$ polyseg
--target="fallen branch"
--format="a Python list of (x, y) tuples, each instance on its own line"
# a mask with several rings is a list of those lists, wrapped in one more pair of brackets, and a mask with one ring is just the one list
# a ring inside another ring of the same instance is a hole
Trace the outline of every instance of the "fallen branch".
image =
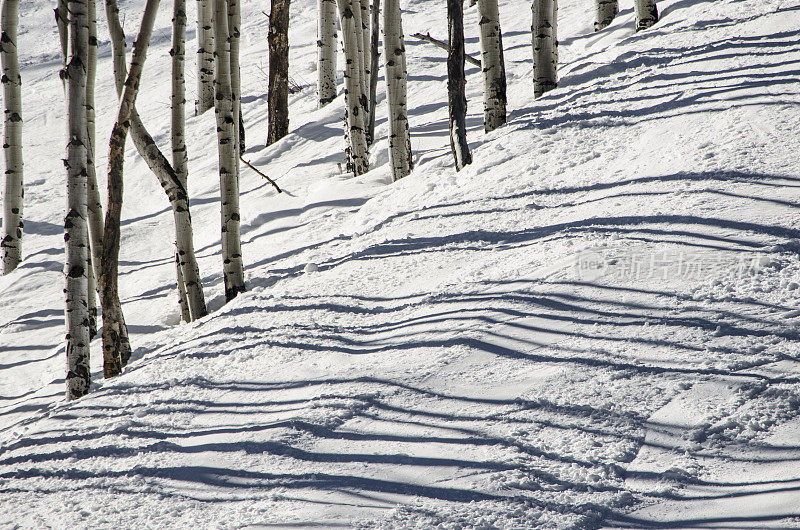
[[(416, 33), (411, 35), (411, 36), (421, 40), (429, 42), (449, 52), (449, 45), (447, 42), (441, 41), (432, 37), (428, 34), (424, 35), (420, 33)], [(465, 53), (465, 60), (469, 63), (481, 68), (481, 62), (473, 57)]]
[(240, 155), (240, 160), (250, 168), (272, 184), (278, 193), (282, 193), (282, 191), (279, 187), (276, 182), (253, 166), (253, 165), (246, 160)]

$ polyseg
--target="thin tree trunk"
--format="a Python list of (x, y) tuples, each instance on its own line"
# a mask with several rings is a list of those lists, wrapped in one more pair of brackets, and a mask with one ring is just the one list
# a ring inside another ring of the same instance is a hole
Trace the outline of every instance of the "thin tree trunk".
[(658, 22), (659, 16), (657, 6), (655, 0), (635, 0), (634, 3), (636, 18), (636, 30), (637, 32), (651, 27)]
[(336, 19), (336, 0), (318, 0), (318, 38), (317, 42), (318, 54), (317, 72), (318, 76), (317, 86), (318, 98), (318, 107), (320, 108), (331, 102), (337, 96), (336, 75), (336, 54), (337, 42)]
[(534, 73), (534, 94), (536, 98), (557, 87), (557, 48), (556, 19), (557, 7), (556, 0), (532, 0), (532, 33)]
[[(195, 295), (193, 288), (189, 290), (189, 296), (194, 298), (200, 308), (205, 306), (199, 272), (193, 248), (191, 222), (189, 211), (189, 202), (186, 187), (172, 166), (160, 150), (151, 136), (147, 131), (134, 107), (131, 114), (130, 134), (137, 150), (159, 181), (171, 205), (175, 222), (176, 242), (183, 251), (188, 270), (196, 271), (197, 282)], [(121, 94), (127, 74), (127, 67), (124, 61), (125, 36), (120, 25), (116, 0), (106, 0), (106, 13), (108, 19), (114, 59), (114, 75), (118, 93)], [(185, 285), (188, 280), (178, 277), (179, 285)], [(198, 310), (198, 318), (206, 315), (206, 311)], [(121, 57), (123, 61), (117, 61), (116, 57)]]
[(462, 0), (447, 0), (449, 47), (447, 65), (448, 77), (449, 126), (451, 147), (454, 157), (456, 171), (459, 171), (472, 162), (466, 135), (466, 124), (467, 102), (465, 92), (465, 74), (464, 67), (465, 59), (463, 17), (463, 5)]
[[(173, 166), (176, 174), (184, 190), (188, 187), (188, 159), (185, 141), (185, 87), (184, 70), (185, 66), (186, 0), (174, 0), (173, 9), (173, 45), (171, 53), (172, 59), (171, 143)], [(207, 312), (198, 265), (194, 251), (192, 227), (187, 201), (187, 205), (179, 207), (172, 206), (176, 232), (176, 252), (177, 266), (176, 275), (179, 293), (184, 320), (188, 322), (205, 316)]]
[(288, 67), (289, 53), (288, 36), (289, 10), (290, 0), (272, 0), (269, 24), (268, 42), (269, 52), (268, 112), (268, 135), (266, 145), (270, 145), (287, 135), (289, 126), (288, 103)]
[(390, 163), (393, 177), (395, 181), (408, 175), (411, 171), (413, 165), (407, 111), (407, 80), (406, 61), (402, 23), (402, 15), (399, 0), (386, 0), (384, 8), (384, 36), (385, 74), (389, 122), (390, 127), (389, 136), (389, 145)]
[(96, 135), (94, 98), (97, 63), (97, 39), (96, 6), (95, 0), (88, 0), (89, 40), (89, 53), (87, 69), (86, 107), (87, 121), (87, 140), (88, 214), (91, 261), (93, 269), (90, 274), (89, 304), (91, 317), (97, 320), (96, 296), (97, 280), (101, 272), (102, 240), (104, 229), (103, 210), (99, 188), (97, 183), (95, 157)]
[[(354, 21), (354, 31), (357, 53), (356, 59), (358, 67), (360, 87), (360, 93), (366, 98), (368, 88), (365, 76), (366, 69), (365, 64), (367, 51), (364, 47), (363, 24), (363, 19), (361, 7), (361, 0), (352, 0), (350, 3)], [(363, 119), (366, 124), (366, 116), (367, 110), (365, 105)]]
[(596, 16), (594, 26), (595, 31), (599, 31), (609, 26), (619, 12), (618, 0), (595, 0), (596, 4)]
[(369, 107), (367, 128), (366, 135), (366, 140), (369, 146), (374, 142), (375, 118), (375, 114), (377, 95), (377, 88), (379, 73), (379, 58), (380, 60), (379, 47), (380, 15), (380, 0), (373, 0), (371, 15), (370, 63), (369, 90)]
[[(362, 76), (363, 93), (366, 99), (369, 97), (371, 74), (371, 57), (370, 52), (371, 48), (370, 39), (371, 41), (370, 26), (370, 0), (358, 0), (360, 9), (361, 19), (362, 53), (363, 67)], [(368, 98), (363, 108), (365, 112), (364, 118), (365, 132), (365, 137), (368, 145), (372, 142), (367, 135), (367, 130), (370, 119), (370, 108)]]
[(0, 42), (0, 62), (2, 62), (2, 81), (5, 106), (4, 131), (5, 185), (3, 211), (3, 235), (0, 245), (2, 249), (2, 273), (6, 274), (14, 270), (22, 260), (23, 210), (24, 197), (23, 178), (22, 133), (23, 120), (22, 116), (21, 83), (18, 60), (17, 40), (18, 14), (19, 0), (2, 0), (1, 17), (2, 35)]
[[(410, 36), (428, 42), (444, 50), (449, 52), (449, 44), (433, 37), (429, 34), (414, 33)], [(465, 53), (465, 61), (471, 64), (480, 68), (481, 66), (481, 62), (470, 55)]]
[(215, 84), (216, 82), (215, 110), (217, 125), (221, 199), (221, 219), (224, 287), (226, 300), (230, 301), (240, 293), (245, 291), (240, 234), (238, 153), (236, 151), (231, 86), (230, 53), (228, 34), (228, 22), (226, 0), (216, 0), (215, 22), (216, 68)]
[(368, 171), (368, 150), (365, 135), (364, 121), (366, 100), (362, 87), (361, 77), (363, 73), (359, 66), (358, 55), (358, 43), (361, 39), (354, 13), (359, 10), (353, 0), (336, 0), (340, 17), (345, 63), (344, 79), (345, 83), (345, 136), (348, 142), (347, 153), (347, 170), (357, 176)]
[(88, 291), (88, 229), (86, 221), (87, 213), (87, 168), (86, 83), (88, 56), (88, 11), (87, 0), (69, 0), (69, 30), (70, 58), (66, 69), (68, 110), (67, 181), (67, 204), (65, 222), (66, 278), (65, 295), (66, 347), (66, 399), (71, 400), (79, 398), (87, 393), (90, 385)]
[(104, 364), (104, 377), (111, 377), (119, 374), (130, 355), (130, 348), (118, 293), (118, 261), (120, 237), (120, 225), (123, 191), (124, 148), (139, 87), (139, 83), (157, 12), (159, 0), (147, 0), (144, 10), (141, 26), (133, 48), (131, 63), (119, 108), (116, 122), (112, 131), (109, 150), (108, 195), (105, 229), (103, 239), (102, 272), (100, 282), (102, 297), (103, 330), (102, 337)]
[(231, 88), (235, 146), (235, 150), (237, 157), (242, 153), (240, 138), (240, 132), (242, 128), (241, 109), (240, 49), (240, 29), (241, 19), (240, 0), (228, 0), (228, 24), (230, 47)]
[(197, 0), (197, 68), (197, 88), (198, 98), (195, 105), (195, 115), (199, 115), (214, 106), (214, 49), (213, 18), (214, 0)]
[(506, 123), (506, 106), (507, 102), (506, 87), (506, 80), (501, 33), (497, 0), (478, 0), (481, 54), (481, 61), (484, 85), (483, 97), (484, 109), (484, 122), (485, 132), (489, 132)]
[[(87, 295), (89, 322), (89, 336), (91, 341), (97, 334), (97, 325), (99, 313), (98, 308), (98, 304), (97, 281), (93, 264), (91, 249), (88, 253), (87, 272)], [(87, 233), (87, 237), (90, 241), (90, 237)]]

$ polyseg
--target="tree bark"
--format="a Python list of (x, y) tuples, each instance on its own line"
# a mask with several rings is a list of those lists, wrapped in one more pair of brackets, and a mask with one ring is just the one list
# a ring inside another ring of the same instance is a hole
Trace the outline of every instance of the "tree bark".
[(336, 75), (336, 52), (337, 42), (336, 19), (336, 0), (318, 0), (318, 38), (317, 42), (318, 54), (317, 72), (318, 76), (317, 84), (318, 102), (318, 107), (321, 108), (331, 102), (337, 96)]
[(534, 97), (536, 98), (557, 87), (557, 37), (556, 32), (557, 0), (532, 0), (532, 34), (534, 73)]
[(409, 175), (413, 166), (407, 110), (407, 80), (406, 61), (402, 23), (402, 15), (399, 0), (386, 0), (384, 8), (384, 36), (385, 74), (389, 123), (390, 127), (389, 136), (389, 144), (390, 164), (394, 181)]
[(130, 68), (126, 81), (115, 124), (112, 131), (109, 150), (108, 189), (108, 197), (105, 227), (103, 239), (102, 274), (100, 278), (103, 325), (102, 339), (104, 362), (104, 377), (111, 377), (119, 374), (130, 356), (130, 348), (118, 293), (118, 263), (120, 236), (120, 225), (123, 191), (124, 150), (130, 124), (130, 118), (135, 106), (135, 101), (138, 94), (139, 84), (160, 0), (147, 0), (139, 33), (134, 43)]
[(618, 0), (595, 0), (596, 10), (596, 16), (594, 26), (595, 31), (599, 31), (609, 26), (618, 13), (619, 9), (618, 4)]
[(635, 0), (634, 4), (636, 19), (636, 30), (637, 32), (651, 27), (658, 22), (659, 16), (657, 6), (655, 0)]
[(507, 102), (506, 87), (506, 76), (504, 62), (502, 41), (497, 0), (478, 0), (481, 54), (481, 61), (484, 85), (483, 99), (484, 107), (484, 122), (485, 132), (489, 132), (506, 123), (506, 106)]
[(231, 93), (232, 97), (232, 105), (234, 125), (235, 150), (237, 157), (242, 153), (241, 142), (243, 123), (241, 115), (241, 88), (240, 65), (240, 35), (241, 15), (240, 0), (228, 0), (228, 24), (230, 47)]
[(367, 145), (371, 145), (374, 141), (375, 119), (375, 114), (377, 94), (377, 88), (379, 73), (379, 58), (380, 60), (379, 47), (380, 13), (380, 0), (373, 0), (371, 15), (370, 61), (370, 66), (368, 104), (368, 118), (366, 134)]
[(245, 290), (240, 237), (239, 190), (238, 154), (236, 150), (233, 114), (233, 104), (231, 84), (230, 53), (228, 34), (227, 0), (215, 0), (216, 9), (215, 18), (216, 73), (215, 78), (215, 110), (217, 125), (221, 202), (221, 221), (224, 287), (227, 302)]
[(200, 115), (214, 106), (214, 49), (213, 18), (214, 0), (197, 0), (197, 88), (198, 98), (195, 104), (195, 115)]
[[(174, 0), (173, 11), (173, 46), (171, 52), (172, 59), (171, 140), (173, 167), (183, 189), (187, 190), (188, 178), (188, 159), (185, 138), (185, 37), (187, 20), (185, 6), (186, 0)], [(187, 309), (183, 314), (185, 322), (192, 321), (207, 315), (207, 310), (199, 270), (194, 251), (192, 226), (187, 202), (179, 206), (173, 204), (173, 214), (176, 232), (176, 250), (177, 266), (176, 275), (181, 305)]]
[(361, 10), (353, 0), (336, 0), (340, 17), (344, 52), (346, 65), (344, 74), (345, 88), (345, 136), (348, 144), (347, 149), (347, 171), (357, 176), (368, 171), (368, 150), (365, 135), (364, 123), (366, 100), (361, 79), (363, 73), (358, 59), (359, 49), (358, 42), (363, 42), (359, 33), (355, 13)]
[[(449, 52), (449, 44), (433, 37), (429, 34), (414, 33), (410, 36), (428, 42), (444, 50)], [(481, 62), (470, 55), (465, 53), (465, 61), (471, 64), (480, 68), (481, 66)]]
[(463, 5), (462, 0), (447, 0), (447, 6), (449, 45), (447, 64), (448, 76), (448, 92), (450, 144), (454, 157), (456, 172), (472, 162), (466, 135), (466, 124), (467, 102), (465, 92), (465, 76), (464, 65), (465, 59), (463, 17)]
[(87, 213), (87, 165), (86, 86), (89, 41), (88, 34), (88, 11), (87, 0), (69, 0), (69, 14), (68, 36), (70, 47), (70, 55), (65, 74), (67, 81), (68, 122), (67, 169), (67, 204), (65, 220), (66, 283), (65, 290), (66, 352), (66, 398), (71, 401), (87, 394), (90, 386), (89, 347), (88, 282), (87, 274), (89, 253), (88, 229), (86, 221)]
[(3, 235), (0, 245), (2, 252), (2, 274), (8, 274), (18, 266), (22, 259), (23, 213), (24, 197), (23, 176), (22, 135), (23, 120), (22, 115), (21, 80), (18, 61), (17, 36), (19, 0), (2, 0), (0, 23), (2, 34), (0, 38), (0, 60), (2, 67), (3, 98), (5, 103), (4, 133), (5, 183), (3, 213)]
[(289, 55), (288, 32), (290, 0), (272, 0), (269, 24), (268, 42), (269, 52), (268, 112), (268, 135), (266, 145), (270, 145), (287, 135), (289, 126), (288, 103), (288, 65)]

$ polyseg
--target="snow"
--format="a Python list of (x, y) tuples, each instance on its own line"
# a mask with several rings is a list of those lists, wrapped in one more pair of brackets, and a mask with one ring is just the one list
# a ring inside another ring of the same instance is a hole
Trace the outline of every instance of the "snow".
[[(560, 1), (560, 88), (535, 102), (532, 98), (528, 1), (500, 1), (509, 86), (509, 125), (483, 134), (479, 69), (467, 65), (468, 127), (474, 163), (455, 174), (447, 136), (446, 67), (442, 50), (408, 38), (409, 110), (416, 170), (400, 182), (390, 183), (382, 80), (371, 172), (356, 178), (341, 174), (343, 97), (317, 110), (312, 85), (291, 96), (291, 135), (266, 149), (266, 21), (259, 3), (243, 2), (243, 114), (247, 129), (247, 160), (278, 181), (285, 194), (242, 167), (242, 240), (249, 291), (223, 306), (213, 113), (187, 119), (195, 242), (211, 315), (192, 324), (181, 324), (174, 282), (172, 222), (166, 197), (130, 144), (127, 149), (120, 288), (135, 353), (124, 375), (103, 381), (99, 343), (93, 343), (93, 391), (80, 401), (64, 403), (63, 310), (64, 108), (51, 2), (31, 0), (20, 7), (26, 183), (25, 261), (17, 271), (0, 279), (0, 527), (327, 527), (442, 528), (625, 527), (797, 527), (800, 523), (800, 363), (797, 358), (800, 268), (798, 28), (800, 1), (668, 0), (658, 2), (663, 19), (650, 31), (634, 34), (632, 1), (621, 1), (621, 14), (608, 29), (594, 35), (590, 6), (583, 0)], [(162, 5), (137, 107), (161, 147), (168, 143), (169, 3)], [(290, 75), (302, 86), (314, 81), (316, 2), (299, 0), (292, 4)], [(97, 144), (105, 147), (116, 110), (109, 45), (101, 15)], [(405, 30), (445, 38), (445, 7), (440, 1), (403, 1)], [(466, 8), (467, 53), (478, 55), (476, 7)], [(136, 2), (120, 2), (130, 41), (140, 15)], [(191, 56), (187, 65), (189, 102), (195, 91)]]

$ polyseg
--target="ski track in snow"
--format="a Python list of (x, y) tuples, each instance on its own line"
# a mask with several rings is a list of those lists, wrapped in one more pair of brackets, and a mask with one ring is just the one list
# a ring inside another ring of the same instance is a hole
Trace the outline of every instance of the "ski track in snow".
[[(174, 281), (172, 220), (161, 187), (128, 145), (119, 288), (136, 353), (123, 376), (103, 382), (99, 341), (93, 343), (93, 391), (79, 402), (63, 403), (63, 96), (50, 2), (35, 0), (21, 4), (20, 44), (24, 89), (26, 185), (24, 264), (0, 281), (0, 527), (373, 527), (394, 528), (797, 527), (800, 523), (800, 360), (798, 356), (800, 272), (799, 1), (669, 0), (658, 2), (663, 19), (649, 31), (633, 34), (632, 1), (621, 1), (621, 14), (606, 31), (591, 33), (591, 8), (585, 0), (560, 1), (560, 88), (532, 101), (528, 1), (500, 1), (509, 88), (509, 125), (484, 136), (478, 68), (467, 66), (468, 126), (474, 164), (454, 174), (447, 135), (445, 54), (436, 47), (408, 38), (409, 114), (416, 169), (400, 183), (388, 183), (385, 98), (381, 79), (372, 172), (351, 180), (340, 175), (342, 98), (318, 111), (312, 85), (291, 96), (291, 135), (265, 149), (266, 20), (256, 3), (243, 3), (243, 114), (247, 129), (247, 159), (279, 181), (287, 193), (279, 195), (248, 168), (242, 168), (242, 240), (249, 292), (223, 306), (213, 113), (187, 119), (195, 242), (211, 316), (180, 326)], [(168, 140), (170, 5), (161, 10), (136, 107), (162, 147)], [(290, 75), (303, 86), (315, 81), (315, 2), (299, 0), (292, 5)], [(99, 14), (98, 167), (103, 168), (115, 107), (108, 38)], [(445, 6), (435, 1), (404, 1), (404, 30), (445, 37)], [(467, 53), (478, 54), (476, 6), (465, 9)], [(120, 2), (130, 42), (140, 14), (133, 2)], [(193, 56), (187, 60), (187, 100), (194, 98)]]

